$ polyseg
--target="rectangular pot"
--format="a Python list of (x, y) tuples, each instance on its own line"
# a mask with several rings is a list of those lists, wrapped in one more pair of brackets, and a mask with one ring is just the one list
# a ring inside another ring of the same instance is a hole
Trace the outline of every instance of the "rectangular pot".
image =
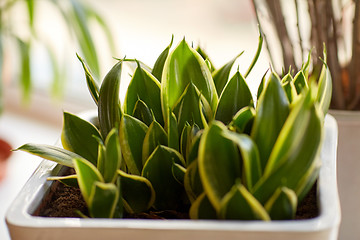
[(259, 221), (199, 220), (167, 220), (123, 219), (91, 219), (69, 218), (55, 218), (35, 217), (31, 215), (41, 202), (43, 197), (49, 190), (51, 182), (46, 180), (48, 176), (55, 174), (62, 168), (52, 162), (44, 160), (26, 184), (6, 214), (6, 221), (12, 240), (26, 239), (31, 240), (39, 239), (56, 240), (85, 239), (89, 240), (96, 239), (129, 239), (133, 240), (144, 239), (153, 239), (157, 240), (164, 239), (179, 240), (188, 239), (205, 240), (217, 239), (258, 240), (262, 239), (293, 240), (322, 240), (337, 240), (340, 218), (340, 209), (336, 175), (337, 124), (333, 116), (327, 115), (325, 121), (325, 137), (321, 152), (322, 164), (318, 181), (318, 200), (320, 213), (318, 217), (312, 219), (302, 220), (276, 221), (267, 222)]

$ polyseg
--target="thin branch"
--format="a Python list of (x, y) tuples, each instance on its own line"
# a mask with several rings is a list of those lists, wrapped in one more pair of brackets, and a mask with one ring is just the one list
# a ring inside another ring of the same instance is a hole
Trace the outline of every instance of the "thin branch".
[(263, 34), (264, 39), (268, 54), (269, 54), (270, 61), (273, 65), (274, 63), (274, 59), (270, 50), (269, 46), (270, 46), (268, 41), (267, 36), (264, 31), (262, 27), (261, 22), (259, 15), (260, 9), (258, 5), (256, 0), (252, 0), (253, 7), (255, 11), (258, 24), (260, 29)]
[(313, 0), (313, 2), (315, 9), (316, 14), (316, 18), (317, 26), (316, 24), (317, 32), (317, 37), (318, 35), (317, 41), (317, 48), (316, 46), (319, 56), (323, 49), (323, 44), (327, 45), (327, 35), (326, 30), (327, 32), (326, 19), (326, 15), (324, 16), (323, 12), (324, 12), (327, 0)]
[(270, 11), (271, 17), (273, 18), (276, 31), (278, 37), (281, 44), (282, 51), (284, 62), (285, 72), (287, 72), (289, 68), (289, 66), (292, 66), (297, 72), (297, 67), (295, 64), (294, 55), (294, 51), (291, 40), (290, 40), (286, 26), (283, 14), (281, 10), (281, 5), (279, 0), (267, 0), (268, 7)]
[(350, 109), (356, 108), (359, 103), (360, 99), (360, 76), (359, 72), (360, 60), (360, 0), (358, 0), (354, 2), (356, 2), (355, 9), (355, 13), (353, 23), (353, 30), (352, 51), (352, 57), (351, 61), (349, 65), (349, 78), (356, 83), (354, 85), (356, 91), (355, 96), (355, 97), (349, 106)]
[(304, 62), (304, 52), (303, 41), (301, 33), (300, 18), (300, 16), (299, 11), (300, 13), (299, 6), (299, 1), (297, 0), (295, 0), (294, 5), (295, 3), (296, 11), (297, 29), (299, 42), (301, 53), (301, 62)]
[(311, 23), (311, 31), (310, 40), (312, 48), (315, 47), (315, 49), (311, 52), (312, 54), (312, 59), (314, 67), (317, 65), (318, 59), (318, 55), (317, 50), (319, 46), (318, 47), (318, 43), (317, 26), (318, 25), (316, 15), (317, 15), (314, 4), (312, 0), (308, 0), (308, 9), (310, 17)]
[(345, 103), (346, 99), (344, 97), (344, 85), (342, 84), (341, 73), (341, 67), (339, 63), (338, 53), (337, 38), (337, 34), (336, 21), (333, 10), (334, 10), (333, 6), (332, 1), (325, 1), (326, 19), (325, 26), (326, 39), (327, 55), (329, 68), (331, 69), (333, 85), (333, 99), (332, 97), (333, 102), (337, 108), (344, 109), (345, 107)]
[(344, 21), (344, 17), (346, 9), (346, 5), (342, 5), (342, 0), (337, 0), (335, 4), (333, 4), (333, 11), (335, 11), (335, 9), (338, 9), (340, 15), (338, 20), (336, 20), (336, 27), (337, 31), (336, 39), (338, 47), (342, 53), (347, 57), (344, 58), (348, 59), (347, 54), (347, 48), (344, 37), (344, 31), (343, 27)]

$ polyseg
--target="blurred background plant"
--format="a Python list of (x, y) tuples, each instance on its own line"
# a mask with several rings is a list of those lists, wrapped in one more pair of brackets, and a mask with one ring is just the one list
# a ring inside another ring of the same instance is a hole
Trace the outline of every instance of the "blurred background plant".
[(84, 57), (93, 71), (94, 76), (98, 79), (101, 75), (100, 70), (101, 69), (94, 39), (94, 24), (102, 30), (103, 39), (101, 51), (109, 50), (112, 54), (116, 53), (116, 49), (111, 32), (107, 24), (99, 13), (86, 2), (79, 0), (48, 0), (44, 1), (28, 0), (1, 0), (0, 5), (0, 111), (3, 110), (3, 94), (5, 90), (4, 85), (9, 84), (13, 81), (19, 81), (22, 92), (22, 97), (23, 103), (29, 103), (34, 78), (33, 69), (34, 48), (39, 48), (46, 53), (51, 70), (43, 66), (40, 71), (51, 73), (45, 78), (52, 79), (49, 91), (55, 97), (61, 98), (64, 90), (67, 69), (66, 64), (68, 56), (65, 57), (61, 52), (66, 45), (61, 38), (62, 46), (53, 43), (52, 38), (54, 34), (41, 34), (41, 28), (46, 21), (51, 25), (51, 19), (44, 19), (40, 17), (38, 13), (41, 7), (46, 5), (46, 12), (50, 8), (53, 12), (51, 16), (57, 15), (62, 19), (56, 23), (49, 26), (54, 31), (60, 31), (62, 26), (58, 23), (63, 22), (69, 36), (76, 45), (76, 50), (73, 50), (75, 60), (75, 51), (80, 51), (79, 53)]
[[(328, 65), (331, 70), (333, 85), (333, 94), (331, 106), (332, 109), (354, 110), (360, 110), (360, 76), (359, 72), (360, 62), (360, 0), (296, 0), (292, 1), (272, 0), (252, 0), (257, 16), (258, 21), (265, 36), (269, 54), (272, 64), (279, 73), (287, 73), (290, 67), (295, 72), (301, 68), (301, 64), (310, 52), (312, 56), (313, 71), (317, 71), (323, 63), (319, 58), (323, 51), (323, 43), (327, 47)], [(286, 66), (286, 69), (279, 69), (278, 66)]]

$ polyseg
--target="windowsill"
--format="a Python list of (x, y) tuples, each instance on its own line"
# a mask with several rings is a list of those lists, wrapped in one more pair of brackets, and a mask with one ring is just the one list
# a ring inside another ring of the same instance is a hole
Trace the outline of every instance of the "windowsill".
[(40, 121), (45, 122), (56, 127), (62, 127), (62, 116), (64, 111), (73, 113), (77, 113), (91, 109), (97, 108), (93, 102), (90, 96), (70, 96), (65, 99), (61, 100), (52, 99), (52, 97), (47, 93), (42, 92), (38, 91), (33, 91), (31, 95), (31, 99), (29, 103), (25, 104), (22, 103), (22, 94), (20, 89), (15, 87), (7, 86), (4, 95), (4, 109), (10, 112), (18, 115), (24, 118), (31, 118)]

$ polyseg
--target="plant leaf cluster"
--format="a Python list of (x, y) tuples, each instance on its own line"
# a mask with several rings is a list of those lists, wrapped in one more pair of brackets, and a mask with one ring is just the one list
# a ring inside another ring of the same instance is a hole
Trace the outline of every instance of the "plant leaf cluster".
[[(64, 149), (40, 145), (26, 144), (19, 149), (74, 168), (77, 173), (72, 176), (51, 178), (78, 186), (88, 206), (90, 217), (120, 218), (126, 213), (139, 213), (150, 210), (163, 211), (188, 211), (191, 219), (277, 220), (294, 218), (298, 203), (302, 200), (316, 180), (321, 162), (319, 154), (323, 136), (323, 120), (329, 106), (331, 94), (331, 81), (328, 68), (325, 62), (320, 75), (308, 78), (308, 63), (295, 76), (290, 73), (281, 79), (273, 71), (263, 78), (256, 96), (252, 95), (244, 77), (238, 70), (230, 77), (231, 68), (240, 54), (217, 70), (201, 49), (195, 50), (183, 39), (171, 52), (172, 42), (161, 54), (152, 69), (145, 69), (139, 62), (130, 82), (123, 105), (118, 98), (122, 65), (126, 59), (120, 60), (108, 73), (99, 87), (93, 79), (90, 72), (81, 58), (90, 92), (98, 108), (98, 126), (69, 113), (64, 112), (64, 122), (61, 140)], [(250, 72), (260, 53), (262, 39), (260, 35), (259, 48), (246, 74)]]

